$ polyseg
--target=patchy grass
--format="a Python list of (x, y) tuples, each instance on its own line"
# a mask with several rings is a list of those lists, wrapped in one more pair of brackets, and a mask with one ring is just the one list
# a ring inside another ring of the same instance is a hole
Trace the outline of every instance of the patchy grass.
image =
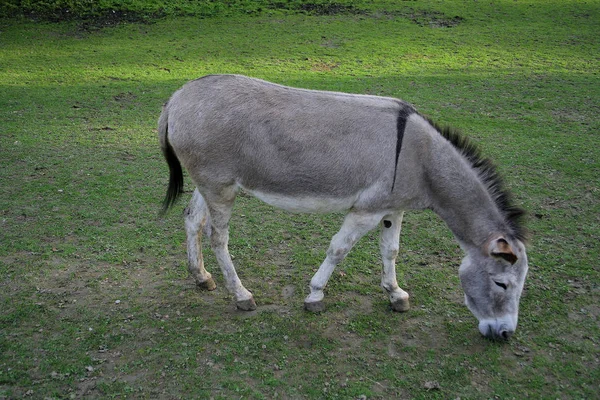
[[(599, 155), (598, 2), (496, 2), (470, 6), (462, 2), (342, 2), (360, 12), (301, 13), (268, 11), (209, 18), (169, 17), (147, 24), (121, 23), (109, 29), (89, 29), (79, 21), (52, 23), (2, 20), (0, 54), (0, 182), (0, 398), (276, 398), (526, 398), (596, 398), (599, 378)], [(237, 201), (230, 244), (241, 277), (260, 305), (255, 313), (239, 313), (225, 289), (210, 249), (204, 260), (218, 282), (216, 292), (198, 292), (186, 273), (185, 241), (180, 212), (171, 212), (164, 220), (157, 217), (168, 175), (157, 144), (155, 128), (161, 104), (186, 81), (208, 73), (243, 73), (299, 87), (396, 96), (411, 102), (435, 119), (461, 128), (497, 161), (516, 197), (530, 212), (530, 273), (522, 301), (519, 330), (509, 343), (494, 343), (479, 337), (475, 320), (463, 304), (456, 270), (462, 253), (446, 227), (430, 212), (407, 214), (403, 230), (399, 274), (404, 288), (412, 295), (413, 309), (404, 315), (391, 312), (379, 285), (377, 231), (364, 238), (336, 271), (327, 289), (327, 310), (318, 316), (303, 312), (302, 304), (310, 277), (321, 262), (330, 239), (340, 225), (342, 216), (289, 215), (244, 196)]]

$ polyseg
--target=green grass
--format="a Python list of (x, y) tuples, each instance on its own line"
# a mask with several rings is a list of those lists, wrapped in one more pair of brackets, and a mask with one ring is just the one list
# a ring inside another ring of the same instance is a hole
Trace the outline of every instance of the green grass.
[[(599, 41), (600, 1), (398, 2), (358, 1), (322, 2), (331, 13), (300, 8), (303, 3), (234, 2), (238, 6), (206, 14), (200, 2), (181, 13), (174, 8), (156, 20), (156, 2), (128, 2), (144, 23), (131, 23), (127, 18), (94, 24), (89, 15), (59, 23), (17, 18), (0, 20), (0, 365), (0, 398), (276, 398), (492, 398), (596, 398), (599, 390), (599, 214)], [(529, 250), (530, 266), (517, 333), (509, 343), (493, 343), (479, 336), (476, 320), (463, 305), (457, 270), (462, 252), (443, 223), (430, 211), (405, 215), (398, 275), (412, 298), (412, 311), (402, 314), (392, 313), (379, 286), (378, 232), (367, 235), (335, 272), (326, 291), (327, 311), (315, 316), (301, 309), (309, 282), (343, 216), (290, 215), (243, 196), (237, 200), (229, 245), (242, 280), (254, 294), (260, 309), (250, 314), (236, 312), (209, 248), (204, 259), (219, 288), (211, 293), (197, 291), (187, 276), (181, 202), (164, 220), (157, 217), (167, 180), (167, 169), (157, 144), (156, 123), (162, 105), (183, 82), (210, 73), (240, 73), (300, 87), (393, 96), (405, 99), (436, 120), (462, 129), (497, 163), (517, 201), (529, 211), (528, 224), (534, 236)]]

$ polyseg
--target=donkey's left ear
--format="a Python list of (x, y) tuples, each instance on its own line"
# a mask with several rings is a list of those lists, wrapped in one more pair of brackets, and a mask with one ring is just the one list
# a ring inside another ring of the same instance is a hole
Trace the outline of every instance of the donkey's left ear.
[(500, 237), (493, 240), (490, 244), (490, 255), (494, 257), (498, 257), (503, 259), (509, 262), (514, 265), (518, 259), (511, 246), (508, 242), (504, 237)]

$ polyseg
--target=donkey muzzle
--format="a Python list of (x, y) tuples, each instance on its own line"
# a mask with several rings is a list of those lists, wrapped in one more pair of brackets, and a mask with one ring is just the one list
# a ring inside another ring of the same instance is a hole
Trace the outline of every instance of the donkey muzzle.
[(481, 334), (487, 338), (495, 340), (507, 340), (514, 334), (515, 330), (515, 326), (509, 322), (501, 320), (482, 320), (479, 324), (479, 330)]

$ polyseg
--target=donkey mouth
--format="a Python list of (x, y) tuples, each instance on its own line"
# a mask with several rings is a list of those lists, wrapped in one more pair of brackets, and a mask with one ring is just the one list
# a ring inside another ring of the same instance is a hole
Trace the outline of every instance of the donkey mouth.
[(482, 335), (489, 339), (505, 341), (509, 339), (514, 333), (514, 329), (510, 327), (506, 324), (499, 324), (494, 321), (482, 321), (479, 326), (479, 329)]

